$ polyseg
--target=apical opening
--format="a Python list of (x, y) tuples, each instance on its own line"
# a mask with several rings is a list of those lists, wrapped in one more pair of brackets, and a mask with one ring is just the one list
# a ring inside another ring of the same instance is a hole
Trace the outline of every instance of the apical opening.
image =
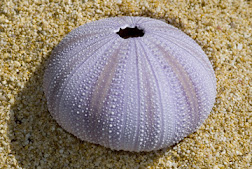
[(143, 37), (144, 35), (144, 30), (140, 29), (136, 26), (133, 28), (127, 27), (123, 29), (119, 28), (121, 29), (117, 32), (116, 33), (121, 37), (125, 39), (129, 38), (138, 37)]

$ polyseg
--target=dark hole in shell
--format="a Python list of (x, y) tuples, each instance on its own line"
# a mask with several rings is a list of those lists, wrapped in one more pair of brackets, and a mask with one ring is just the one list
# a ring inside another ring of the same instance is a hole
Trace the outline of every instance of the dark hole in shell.
[(143, 37), (144, 35), (144, 30), (140, 29), (136, 26), (134, 28), (126, 27), (125, 29), (121, 29), (120, 27), (120, 29), (117, 33), (119, 36), (125, 39), (129, 38), (138, 37)]

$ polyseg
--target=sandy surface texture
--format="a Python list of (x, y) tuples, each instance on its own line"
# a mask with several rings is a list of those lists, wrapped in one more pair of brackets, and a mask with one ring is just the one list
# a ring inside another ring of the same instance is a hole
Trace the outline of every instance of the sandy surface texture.
[[(251, 80), (252, 68), (252, 1), (238, 0), (206, 0), (198, 1), (168, 0), (164, 1), (158, 0), (92, 0), (73, 1), (69, 0), (39, 0), (29, 1), (1, 0), (0, 5), (0, 168), (112, 168), (123, 168), (127, 169), (140, 168), (210, 168), (218, 169), (231, 168), (252, 168), (252, 113), (251, 102), (252, 84)], [(126, 15), (143, 16), (160, 19), (182, 30), (196, 41), (206, 53), (213, 65), (217, 80), (217, 95), (215, 105), (209, 117), (197, 132), (192, 134), (176, 145), (162, 150), (146, 153), (135, 153), (120, 151), (113, 151), (101, 146), (81, 141), (61, 128), (51, 116), (47, 109), (46, 101), (42, 88), (42, 83), (46, 62), (52, 50), (66, 34), (75, 28), (85, 23), (108, 17)]]

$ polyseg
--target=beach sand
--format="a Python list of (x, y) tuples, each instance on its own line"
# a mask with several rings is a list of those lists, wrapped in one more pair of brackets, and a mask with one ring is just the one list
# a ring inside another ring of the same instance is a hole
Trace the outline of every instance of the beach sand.
[[(251, 169), (252, 163), (252, 103), (251, 99), (252, 53), (252, 1), (237, 0), (202, 0), (202, 2), (177, 0), (148, 0), (144, 1), (136, 0), (98, 0), (94, 1), (46, 0), (25, 1), (4, 0), (0, 1), (0, 168), (54, 168), (123, 168), (127, 169), (142, 168), (206, 168), (221, 169), (232, 168)], [(198, 130), (174, 146), (157, 151), (137, 153), (111, 150), (101, 146), (81, 141), (61, 128), (52, 117), (47, 109), (46, 100), (42, 88), (43, 76), (47, 60), (52, 50), (66, 34), (80, 25), (103, 18), (117, 16), (127, 16), (144, 16), (162, 20), (182, 30), (197, 42), (205, 52), (213, 65), (217, 80), (217, 92), (216, 103), (208, 118)]]

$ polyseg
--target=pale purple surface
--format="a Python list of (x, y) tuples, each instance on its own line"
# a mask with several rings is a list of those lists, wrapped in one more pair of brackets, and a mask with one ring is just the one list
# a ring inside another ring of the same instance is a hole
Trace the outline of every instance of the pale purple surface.
[[(138, 151), (148, 151), (160, 149), (174, 144), (193, 132), (202, 124), (209, 114), (215, 101), (216, 89), (216, 82), (213, 69), (206, 55), (195, 41), (178, 29), (159, 20), (142, 17), (117, 17), (104, 19), (82, 25), (68, 34), (53, 51), (44, 76), (44, 91), (47, 99), (49, 111), (59, 124), (66, 130), (82, 140), (102, 145), (117, 150)], [(144, 31), (144, 37), (123, 39), (116, 33), (121, 28), (136, 26)]]

